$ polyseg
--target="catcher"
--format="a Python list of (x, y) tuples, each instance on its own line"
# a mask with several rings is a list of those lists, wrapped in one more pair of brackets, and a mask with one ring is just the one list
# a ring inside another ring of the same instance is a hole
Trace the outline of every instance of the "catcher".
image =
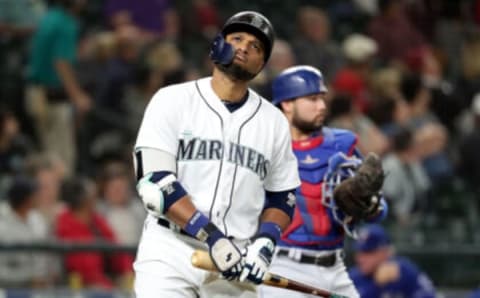
[[(356, 136), (351, 131), (329, 128), (323, 126), (327, 112), (325, 97), (327, 90), (321, 73), (318, 69), (308, 66), (295, 66), (285, 70), (273, 82), (273, 103), (283, 111), (289, 122), (293, 143), (293, 149), (298, 161), (299, 172), (302, 183), (296, 194), (297, 202), (292, 222), (282, 235), (277, 247), (270, 271), (301, 282), (353, 298), (360, 297), (348, 275), (343, 260), (344, 239), (346, 234), (355, 237), (355, 226), (365, 221), (370, 222), (380, 221), (386, 217), (387, 206), (381, 194), (384, 175), (379, 157), (369, 153), (363, 161), (355, 146), (357, 142)], [(262, 286), (261, 297), (301, 297), (296, 293), (282, 289)]]

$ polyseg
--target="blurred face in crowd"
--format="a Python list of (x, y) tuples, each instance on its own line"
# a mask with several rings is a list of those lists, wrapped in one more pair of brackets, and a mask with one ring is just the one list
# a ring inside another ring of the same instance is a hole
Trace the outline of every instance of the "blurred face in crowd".
[(376, 250), (364, 252), (360, 251), (356, 252), (355, 257), (355, 261), (360, 271), (364, 274), (368, 275), (373, 274), (379, 265), (388, 259), (391, 255), (391, 248), (388, 246), (384, 247), (378, 248)]
[(256, 37), (250, 33), (242, 32), (234, 32), (227, 35), (225, 40), (233, 46), (234, 50), (234, 60), (230, 65), (226, 66), (219, 64), (218, 67), (221, 71), (233, 78), (242, 81), (248, 81), (254, 78), (261, 70), (264, 64), (264, 59), (265, 51), (263, 43)]
[(305, 134), (309, 134), (319, 130), (323, 125), (327, 115), (327, 108), (325, 96), (327, 94), (321, 93), (305, 96), (289, 101), (282, 102), (282, 108), (293, 127)]
[(56, 171), (52, 168), (50, 169), (42, 169), (36, 174), (36, 178), (39, 186), (37, 194), (38, 203), (40, 207), (45, 207), (50, 206), (58, 201), (60, 189), (60, 179)]
[(330, 33), (330, 24), (328, 18), (325, 13), (321, 10), (315, 7), (305, 7), (299, 10), (298, 19), (301, 32), (310, 40), (317, 43), (323, 43), (329, 40)]
[(13, 114), (8, 114), (3, 117), (3, 118), (0, 124), (1, 125), (0, 130), (0, 140), (3, 141), (9, 141), (17, 135), (19, 131), (19, 125), (17, 120)]
[(123, 205), (129, 200), (130, 196), (130, 188), (129, 179), (125, 176), (118, 176), (112, 178), (105, 183), (103, 191), (103, 195), (105, 200), (109, 203), (113, 205)]
[(292, 49), (288, 42), (281, 40), (276, 40), (272, 50), (271, 56), (269, 60), (268, 67), (275, 74), (279, 73), (285, 69), (294, 65), (295, 63), (295, 57)]

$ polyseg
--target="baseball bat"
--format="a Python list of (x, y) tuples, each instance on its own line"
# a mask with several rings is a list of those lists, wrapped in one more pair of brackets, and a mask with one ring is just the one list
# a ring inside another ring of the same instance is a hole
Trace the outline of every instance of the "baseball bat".
[[(348, 297), (332, 293), (328, 291), (307, 285), (301, 283), (276, 274), (271, 273), (267, 272), (264, 277), (262, 283), (269, 286), (278, 287), (296, 291), (321, 297), (328, 298), (348, 298)], [(211, 271), (217, 271), (217, 270), (207, 251), (199, 250), (195, 250), (191, 257), (191, 261), (192, 265), (198, 268)]]

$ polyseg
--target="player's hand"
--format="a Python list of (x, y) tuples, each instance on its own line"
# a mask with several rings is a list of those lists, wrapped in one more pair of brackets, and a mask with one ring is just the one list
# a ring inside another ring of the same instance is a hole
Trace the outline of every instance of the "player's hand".
[(245, 259), (245, 263), (240, 277), (241, 282), (248, 280), (256, 284), (262, 283), (263, 278), (269, 267), (271, 263), (274, 250), (275, 246), (274, 242), (268, 237), (260, 237), (255, 240), (252, 244), (248, 246), (244, 249), (243, 254)]
[(82, 91), (79, 91), (72, 99), (72, 101), (77, 111), (80, 115), (83, 115), (92, 109), (93, 101), (90, 96), (86, 93)]
[(209, 247), (209, 254), (215, 265), (224, 278), (228, 280), (234, 280), (238, 279), (242, 270), (243, 261), (242, 256), (239, 250), (233, 242), (229, 239), (222, 233), (219, 231), (212, 233), (207, 240), (207, 243)]
[(374, 274), (374, 278), (375, 282), (379, 285), (384, 285), (391, 282), (398, 280), (398, 279), (400, 275), (400, 269), (397, 263), (393, 262), (386, 262), (381, 264), (375, 272)]

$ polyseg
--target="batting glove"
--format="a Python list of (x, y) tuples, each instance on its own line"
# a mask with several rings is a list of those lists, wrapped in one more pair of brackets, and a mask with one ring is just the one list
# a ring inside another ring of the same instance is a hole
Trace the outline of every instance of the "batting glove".
[(245, 263), (239, 279), (242, 282), (247, 280), (252, 282), (258, 284), (262, 283), (264, 275), (267, 272), (272, 260), (272, 258), (275, 246), (274, 242), (268, 237), (261, 237), (256, 239), (253, 243), (245, 248), (243, 252), (244, 258)]
[(209, 253), (212, 260), (217, 268), (221, 273), (224, 278), (228, 280), (237, 280), (242, 272), (242, 262), (243, 264), (242, 256), (239, 250), (233, 242), (224, 235), (221, 231), (217, 229), (210, 234), (206, 241), (209, 247)]
[(209, 253), (212, 260), (219, 272), (221, 272), (224, 277), (229, 280), (234, 280), (238, 278), (242, 270), (242, 256), (239, 250), (231, 240), (223, 233), (204, 215), (200, 211), (196, 211), (188, 221), (184, 228), (185, 232), (203, 242), (206, 242), (209, 248)]

